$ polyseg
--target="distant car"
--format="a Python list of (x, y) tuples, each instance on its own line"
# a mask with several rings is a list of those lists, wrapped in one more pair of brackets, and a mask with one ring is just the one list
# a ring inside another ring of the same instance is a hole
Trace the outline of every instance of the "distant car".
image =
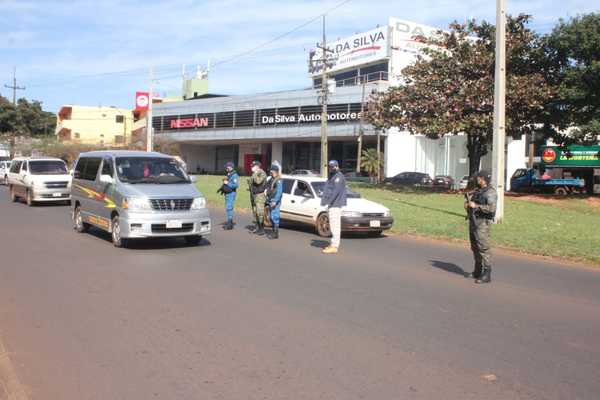
[(468, 186), (470, 178), (468, 175), (464, 175), (459, 182), (458, 187), (459, 190), (466, 190)]
[(427, 188), (431, 188), (433, 185), (433, 181), (429, 175), (425, 173), (413, 172), (403, 172), (391, 178), (386, 178), (384, 181), (385, 184), (389, 184), (401, 186), (406, 186)]
[(343, 174), (348, 182), (369, 182), (370, 180), (369, 176), (367, 174), (363, 173), (358, 173), (354, 171), (352, 172), (347, 172)]
[(452, 177), (448, 176), (439, 175), (434, 177), (433, 181), (433, 185), (435, 189), (442, 191), (448, 191), (453, 189), (454, 187), (454, 180)]
[(69, 202), (71, 197), (71, 177), (68, 172), (66, 163), (61, 159), (49, 157), (42, 158), (36, 157), (20, 157), (14, 159), (9, 170), (8, 177), (11, 198), (13, 202), (24, 199), (30, 207), (39, 202), (54, 202), (58, 201)]
[(293, 171), (292, 172), (290, 175), (297, 176), (304, 176), (317, 177), (321, 176), (319, 172), (317, 171), (305, 169), (297, 169)]
[(4, 185), (8, 185), (8, 174), (10, 169), (11, 161), (0, 161), (0, 183)]
[[(281, 216), (282, 220), (304, 223), (314, 226), (320, 236), (330, 236), (330, 230), (327, 209), (320, 204), (322, 193), (326, 183), (326, 179), (313, 177), (304, 177), (285, 175), (283, 179), (283, 193), (281, 205)], [(342, 210), (342, 232), (366, 232), (379, 236), (383, 231), (391, 228), (393, 224), (393, 218), (389, 209), (377, 203), (364, 199), (359, 194), (347, 189), (347, 205)]]

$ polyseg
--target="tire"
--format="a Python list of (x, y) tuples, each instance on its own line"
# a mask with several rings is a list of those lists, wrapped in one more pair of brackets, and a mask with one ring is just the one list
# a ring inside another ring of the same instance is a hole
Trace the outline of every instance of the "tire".
[(117, 215), (113, 217), (112, 222), (111, 237), (113, 245), (118, 248), (126, 248), (128, 245), (128, 240), (121, 237), (121, 229), (120, 227), (119, 216)]
[(202, 240), (202, 236), (194, 235), (196, 236), (185, 236), (184, 238), (187, 244), (190, 245), (195, 246), (199, 245)]
[(73, 212), (73, 218), (74, 228), (77, 232), (82, 233), (84, 233), (88, 231), (90, 227), (91, 226), (87, 223), (83, 222), (82, 216), (81, 213), (80, 206), (77, 206)]
[(19, 199), (15, 192), (15, 190), (13, 186), (11, 186), (10, 189), (10, 197), (12, 202), (17, 202)]
[(567, 196), (568, 194), (569, 193), (567, 188), (559, 186), (554, 189), (554, 194), (558, 196)]
[(32, 191), (28, 189), (26, 192), (26, 202), (29, 207), (33, 207), (35, 204), (34, 200), (33, 199), (33, 195)]
[(316, 229), (319, 236), (324, 237), (330, 237), (331, 235), (331, 230), (330, 228), (328, 214), (324, 212), (319, 215), (317, 219), (316, 225)]

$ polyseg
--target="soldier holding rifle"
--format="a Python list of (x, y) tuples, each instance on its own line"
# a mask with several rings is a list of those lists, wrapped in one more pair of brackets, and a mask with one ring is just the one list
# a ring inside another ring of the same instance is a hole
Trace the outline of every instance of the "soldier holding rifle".
[(252, 210), (254, 215), (255, 225), (251, 230), (252, 233), (262, 236), (265, 234), (264, 229), (264, 214), (266, 198), (267, 180), (267, 175), (263, 169), (260, 161), (252, 161), (252, 176), (248, 180)]

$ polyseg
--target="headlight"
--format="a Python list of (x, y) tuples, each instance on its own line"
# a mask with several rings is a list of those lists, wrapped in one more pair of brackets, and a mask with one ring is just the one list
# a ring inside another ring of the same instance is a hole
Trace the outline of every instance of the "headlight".
[(146, 198), (128, 198), (123, 200), (122, 208), (127, 209), (131, 211), (151, 211), (152, 209), (150, 201)]
[(391, 217), (392, 215), (391, 216), (391, 212), (392, 211), (388, 210), (384, 212), (384, 217)]
[(197, 198), (194, 198), (191, 208), (193, 210), (197, 210), (204, 209), (206, 206), (206, 202), (205, 198), (201, 197)]
[(360, 212), (352, 211), (343, 211), (342, 214), (342, 216), (347, 217), (362, 217), (362, 215)]

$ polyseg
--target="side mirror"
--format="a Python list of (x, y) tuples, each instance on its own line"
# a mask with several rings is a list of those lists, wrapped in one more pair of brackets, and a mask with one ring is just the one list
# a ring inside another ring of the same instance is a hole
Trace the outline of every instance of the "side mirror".
[(100, 182), (107, 184), (113, 184), (114, 182), (113, 178), (109, 175), (101, 175), (100, 178)]
[(198, 181), (198, 177), (195, 175), (190, 175), (189, 178), (190, 178), (190, 182), (192, 183), (196, 183)]

